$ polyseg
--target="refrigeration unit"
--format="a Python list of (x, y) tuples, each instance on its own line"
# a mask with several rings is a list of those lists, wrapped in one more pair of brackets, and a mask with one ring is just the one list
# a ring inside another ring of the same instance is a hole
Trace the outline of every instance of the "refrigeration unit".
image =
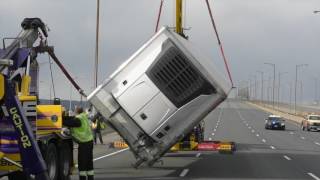
[(180, 140), (187, 134), (209, 113), (227, 98), (228, 93), (231, 89), (231, 85), (226, 80), (217, 70), (212, 59), (207, 58), (194, 47), (192, 43), (171, 30), (167, 27), (163, 27), (108, 78), (89, 95), (88, 100), (97, 110), (122, 137), (126, 141), (137, 160), (134, 166), (138, 166), (145, 162), (148, 165), (152, 165), (164, 155), (174, 144)]

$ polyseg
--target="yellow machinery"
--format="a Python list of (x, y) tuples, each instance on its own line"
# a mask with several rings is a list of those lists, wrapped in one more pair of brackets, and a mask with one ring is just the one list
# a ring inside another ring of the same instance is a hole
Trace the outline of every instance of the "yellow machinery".
[[(38, 95), (39, 97), (38, 78), (39, 66), (36, 58), (38, 53), (48, 52), (58, 65), (67, 77), (71, 79), (71, 83), (76, 84), (71, 78), (53, 52), (53, 48), (46, 45), (45, 40), (47, 33), (44, 23), (38, 18), (25, 18), (21, 25), (23, 29), (19, 36), (13, 40), (9, 46), (4, 45), (4, 49), (0, 49), (0, 107), (1, 105), (0, 117), (0, 177), (4, 174), (8, 175), (9, 180), (26, 180), (30, 174), (42, 177), (37, 179), (64, 180), (69, 179), (73, 165), (73, 143), (71, 138), (64, 135), (62, 126), (63, 118), (63, 108), (59, 103), (43, 105), (39, 102)], [(33, 43), (40, 39), (40, 45), (33, 48)], [(83, 91), (79, 88), (80, 93)], [(2, 41), (5, 42), (6, 38)]]

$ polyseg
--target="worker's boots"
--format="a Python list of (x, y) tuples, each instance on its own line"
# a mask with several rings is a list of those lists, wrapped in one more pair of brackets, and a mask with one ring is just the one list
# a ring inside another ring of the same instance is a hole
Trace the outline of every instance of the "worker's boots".
[(94, 180), (94, 176), (90, 175), (88, 175), (88, 180)]
[(79, 180), (87, 180), (87, 176), (79, 176)]

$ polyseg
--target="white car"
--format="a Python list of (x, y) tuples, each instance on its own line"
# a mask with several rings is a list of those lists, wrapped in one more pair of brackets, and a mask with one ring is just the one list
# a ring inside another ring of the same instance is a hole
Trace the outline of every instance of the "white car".
[(307, 115), (301, 123), (301, 129), (304, 130), (310, 131), (311, 130), (320, 131), (320, 115), (312, 114), (311, 115)]

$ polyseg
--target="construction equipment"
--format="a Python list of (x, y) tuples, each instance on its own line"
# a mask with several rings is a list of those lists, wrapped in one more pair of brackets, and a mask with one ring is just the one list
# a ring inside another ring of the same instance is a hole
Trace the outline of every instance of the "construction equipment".
[[(72, 139), (64, 134), (62, 126), (64, 118), (63, 112), (64, 108), (59, 104), (59, 100), (55, 101), (55, 104), (43, 105), (39, 104), (38, 78), (39, 68), (37, 59), (37, 54), (47, 52), (50, 56), (57, 64), (70, 81), (80, 93), (85, 96), (80, 87), (76, 84), (55, 55), (52, 47), (47, 46), (46, 39), (48, 35), (44, 23), (38, 18), (25, 18), (21, 25), (23, 29), (17, 38), (3, 38), (3, 49), (0, 49), (0, 103), (1, 107), (0, 116), (0, 149), (1, 153), (0, 168), (1, 174), (6, 173), (10, 180), (23, 179), (27, 179), (33, 175), (36, 179), (47, 180), (62, 180), (69, 179), (73, 165), (73, 146)], [(6, 44), (7, 40), (13, 40), (8, 47)], [(39, 46), (35, 47), (32, 45), (39, 40)]]

